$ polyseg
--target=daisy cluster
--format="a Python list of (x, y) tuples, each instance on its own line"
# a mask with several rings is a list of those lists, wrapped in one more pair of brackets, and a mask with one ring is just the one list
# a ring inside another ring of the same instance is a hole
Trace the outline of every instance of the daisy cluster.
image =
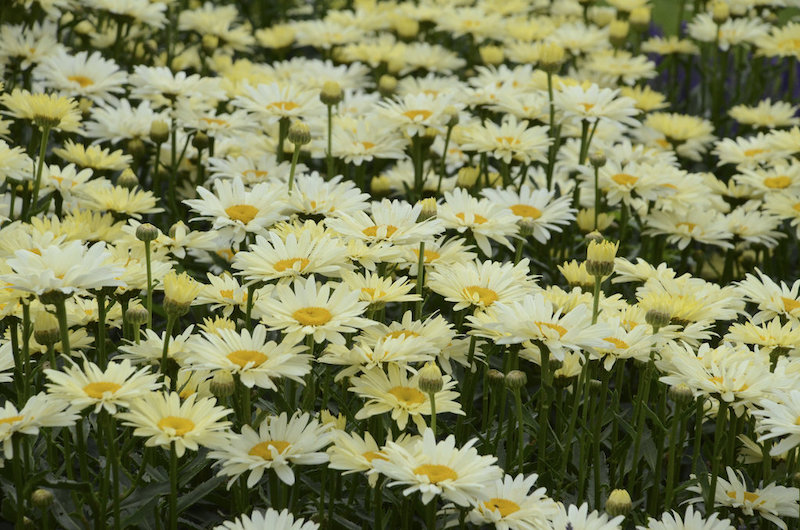
[(501, 530), (725, 530), (760, 527), (798, 528), (800, 509), (800, 255), (800, 119), (796, 115), (800, 23), (793, 21), (797, 0), (674, 1), (675, 27), (665, 27), (647, 0), (453, 0), (385, 1), (11, 0), (0, 11), (0, 482), (4, 494), (0, 518), (23, 527), (278, 529), (491, 527)]

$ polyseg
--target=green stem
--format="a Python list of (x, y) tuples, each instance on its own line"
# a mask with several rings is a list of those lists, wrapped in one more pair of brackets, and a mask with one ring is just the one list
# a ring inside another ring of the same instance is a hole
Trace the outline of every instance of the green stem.
[(665, 499), (664, 510), (669, 510), (671, 509), (674, 492), (675, 478), (678, 462), (680, 461), (678, 454), (677, 439), (680, 422), (680, 418), (682, 414), (682, 406), (676, 402), (673, 415), (671, 419), (671, 426), (669, 435), (668, 448), (667, 479), (665, 493)]
[(431, 429), (435, 438), (437, 434), (437, 418), (435, 396), (435, 392), (429, 392), (428, 396), (430, 401), (431, 413)]
[(175, 446), (175, 442), (170, 443), (170, 457), (169, 466), (170, 484), (169, 507), (169, 530), (177, 530), (178, 526), (177, 500), (178, 486), (178, 459)]
[(147, 320), (147, 329), (152, 329), (152, 322), (153, 304), (152, 300), (153, 294), (152, 269), (151, 260), (151, 254), (150, 241), (144, 241), (145, 249), (146, 273), (147, 281), (146, 290), (147, 288), (146, 299), (146, 307), (148, 311)]
[(720, 398), (719, 405), (717, 414), (714, 441), (714, 449), (711, 458), (711, 473), (708, 491), (706, 492), (705, 507), (706, 513), (712, 513), (714, 505), (714, 501), (720, 463), (722, 459), (721, 449), (722, 441), (726, 435), (724, 431), (727, 417), (728, 403)]
[(39, 155), (32, 191), (29, 204), (24, 215), (25, 221), (29, 221), (35, 212), (38, 201), (38, 196), (41, 184), (41, 178), (45, 160), (50, 130), (50, 127), (44, 126), (41, 130), (42, 134), (40, 142)]
[(537, 434), (538, 442), (538, 458), (539, 476), (543, 478), (547, 467), (546, 448), (547, 436), (549, 428), (550, 390), (551, 380), (552, 376), (550, 368), (550, 350), (543, 342), (539, 342), (541, 374), (539, 393), (538, 430)]
[(327, 105), (327, 148), (326, 153), (327, 175), (327, 179), (333, 178), (334, 174), (334, 160), (332, 154), (332, 117), (333, 119), (332, 105)]
[[(634, 491), (634, 486), (637, 476), (638, 461), (645, 419), (645, 408), (649, 399), (651, 379), (654, 368), (654, 353), (651, 351), (651, 357), (645, 369), (641, 382), (634, 410), (634, 432), (636, 433), (634, 443), (633, 462), (629, 477), (628, 492)], [(625, 458), (621, 464), (625, 465)]]
[(595, 276), (595, 282), (593, 294), (592, 320), (592, 325), (596, 324), (599, 312), (600, 289), (602, 281), (602, 276)]
[(279, 133), (277, 155), (276, 153), (278, 162), (283, 162), (285, 155), (284, 150), (284, 146), (285, 140), (288, 134), (289, 124), (289, 118), (284, 117), (279, 119)]
[(521, 389), (518, 388), (514, 390), (515, 406), (517, 415), (518, 437), (517, 459), (518, 473), (523, 473), (524, 453), (524, 431), (523, 412), (521, 394)]
[(419, 299), (416, 303), (416, 317), (418, 320), (422, 320), (423, 293), (425, 278), (425, 240), (420, 241), (419, 248), (418, 266), (416, 288)]
[(291, 195), (293, 188), (294, 178), (296, 167), (299, 157), (301, 150), (299, 145), (295, 144), (294, 149), (292, 156), (289, 178), (288, 185), (288, 191)]
[[(168, 357), (169, 347), (172, 331), (177, 319), (175, 315), (168, 313), (167, 316), (167, 321), (163, 343), (162, 354), (160, 364), (160, 371), (164, 378), (168, 378), (168, 372), (167, 367), (169, 359)], [(177, 386), (177, 377), (170, 377), (170, 386), (173, 391)]]
[(24, 528), (25, 510), (25, 484), (24, 475), (22, 467), (22, 459), (20, 441), (21, 433), (14, 433), (11, 440), (14, 454), (12, 461), (16, 495), (16, 524), (15, 528)]
[(105, 347), (106, 337), (106, 295), (101, 290), (96, 294), (98, 309), (97, 338), (96, 351), (97, 349), (98, 364), (101, 369), (105, 369), (107, 362)]
[(67, 323), (67, 319), (65, 301), (65, 296), (58, 296), (55, 302), (56, 314), (58, 320), (61, 337), (62, 350), (62, 354), (68, 357), (70, 356), (71, 352), (69, 336), (69, 328)]

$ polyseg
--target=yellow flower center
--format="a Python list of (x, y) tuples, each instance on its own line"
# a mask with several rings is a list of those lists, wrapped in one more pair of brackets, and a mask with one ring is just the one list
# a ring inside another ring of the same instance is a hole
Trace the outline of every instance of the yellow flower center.
[(414, 469), (413, 471), (415, 475), (424, 475), (428, 477), (430, 483), (437, 484), (446, 480), (458, 480), (458, 475), (455, 470), (445, 465), (429, 464), (424, 464)]
[(724, 379), (722, 376), (718, 376), (714, 377), (710, 377), (707, 379), (713, 383), (720, 385), (723, 383)]
[(612, 176), (611, 179), (615, 182), (621, 186), (631, 186), (635, 185), (639, 178), (626, 173), (619, 173)]
[(71, 76), (68, 76), (68, 80), (78, 83), (82, 88), (89, 86), (94, 84), (94, 81), (90, 78), (80, 75), (75, 75)]
[(268, 175), (268, 171), (264, 170), (249, 169), (242, 172), (242, 175), (246, 177), (251, 175), (258, 178), (262, 177), (266, 177)]
[(771, 189), (784, 189), (790, 186), (791, 182), (791, 178), (785, 175), (783, 176), (765, 178), (763, 182), (765, 186)]
[(603, 340), (612, 344), (617, 348), (622, 349), (627, 349), (629, 346), (626, 342), (617, 338), (613, 337), (607, 337), (603, 339)]
[(484, 503), (484, 506), (491, 511), (498, 510), (502, 518), (520, 510), (520, 506), (511, 500), (499, 498), (492, 498)]
[(166, 416), (157, 422), (157, 426), (163, 431), (173, 430), (176, 436), (182, 436), (191, 431), (195, 428), (195, 423), (189, 419), (175, 416)]
[(221, 289), (219, 292), (220, 296), (227, 299), (233, 299), (234, 290), (232, 289)]
[(484, 307), (489, 306), (499, 299), (498, 293), (488, 288), (479, 286), (469, 286), (464, 288), (464, 292), (468, 298), (474, 302), (477, 298), (478, 303)]
[[(487, 218), (479, 214), (473, 214), (473, 223), (476, 224), (483, 224), (487, 222)], [(456, 214), (456, 217), (462, 221), (462, 222), (466, 222), (465, 219), (465, 213), (461, 212)]]
[(385, 455), (379, 452), (371, 451), (367, 451), (362, 454), (363, 457), (367, 459), (367, 461), (371, 463), (372, 461), (376, 459), (381, 460), (388, 460)]
[(676, 228), (681, 228), (679, 227), (685, 226), (689, 232), (693, 231), (696, 226), (696, 224), (695, 223), (685, 222), (680, 222), (676, 224)]
[(360, 142), (357, 142), (363, 146), (364, 150), (368, 150), (374, 148), (376, 144), (368, 141), (364, 141)]
[(227, 126), (228, 122), (225, 120), (217, 118), (212, 118), (204, 117), (199, 119), (202, 121), (210, 125)]
[(362, 233), (370, 237), (376, 237), (379, 229), (385, 226), (386, 232), (386, 237), (388, 238), (392, 236), (398, 229), (395, 225), (373, 225), (362, 230)]
[(109, 392), (113, 394), (122, 387), (120, 385), (113, 382), (92, 382), (83, 387), (85, 394), (94, 399), (102, 399), (104, 393)]
[(559, 333), (559, 338), (563, 337), (567, 333), (567, 329), (557, 324), (546, 322), (537, 321), (534, 322), (542, 333), (544, 333), (543, 327), (548, 328), (555, 331)]
[(283, 454), (291, 444), (287, 441), (273, 440), (261, 442), (252, 447), (248, 453), (250, 456), (257, 456), (265, 460), (273, 460), (271, 448), (275, 448), (278, 454)]
[(268, 356), (261, 352), (254, 350), (235, 350), (225, 356), (231, 361), (241, 367), (245, 367), (248, 363), (252, 363), (255, 366), (259, 366), (268, 360)]
[(792, 209), (798, 212), (800, 212), (800, 202), (796, 203), (792, 206)]
[(240, 205), (234, 205), (225, 209), (226, 214), (233, 220), (241, 221), (242, 223), (247, 224), (254, 219), (259, 212), (259, 210), (251, 205), (244, 204)]
[(800, 301), (793, 299), (789, 298), (781, 297), (781, 301), (783, 302), (785, 312), (791, 312), (799, 308), (800, 308)]
[(509, 146), (516, 145), (520, 144), (520, 140), (518, 138), (510, 136), (500, 136), (495, 138), (495, 141), (501, 144), (505, 144)]
[(379, 289), (374, 288), (370, 287), (361, 288), (361, 292), (367, 297), (372, 299), (381, 297), (386, 295), (387, 293)]
[(425, 120), (431, 117), (433, 113), (432, 111), (421, 109), (423, 110), (410, 110), (403, 112), (403, 115), (413, 121), (420, 121)]
[(298, 270), (303, 271), (310, 262), (310, 260), (306, 258), (290, 258), (288, 259), (280, 260), (275, 263), (274, 268), (277, 272), (282, 272), (288, 269), (294, 269), (296, 264), (300, 264)]
[(267, 108), (285, 112), (293, 110), (299, 107), (297, 103), (290, 101), (277, 101), (279, 102), (274, 102), (267, 105)]
[(780, 41), (777, 45), (778, 49), (785, 51), (800, 51), (800, 39), (788, 39)]
[(403, 339), (407, 338), (420, 336), (419, 333), (410, 330), (397, 330), (386, 334), (383, 338), (403, 338)]
[(0, 418), (0, 425), (5, 424), (9, 424), (17, 422), (23, 419), (23, 415), (16, 415), (18, 416), (13, 416), (5, 418)]
[[(442, 256), (438, 252), (431, 250), (425, 249), (424, 254), (424, 263), (430, 263), (435, 260), (440, 258)], [(418, 262), (419, 256), (419, 252), (418, 247), (412, 250), (416, 256)]]
[(509, 207), (512, 213), (520, 217), (536, 219), (540, 218), (542, 214), (542, 211), (532, 206), (524, 204), (516, 204)]
[(397, 386), (390, 389), (387, 391), (405, 405), (416, 405), (424, 403), (428, 398), (419, 390), (415, 388), (403, 386)]
[[(754, 503), (759, 499), (759, 495), (753, 492), (745, 491), (743, 494), (743, 500), (747, 502)], [(726, 491), (727, 496), (733, 499), (736, 499), (738, 493), (734, 491)]]
[(747, 157), (752, 157), (763, 153), (766, 152), (766, 149), (758, 148), (751, 148), (753, 149), (748, 149), (743, 152), (743, 154)]
[(294, 311), (292, 315), (294, 319), (304, 326), (320, 326), (326, 324), (332, 319), (332, 315), (326, 308), (320, 307), (306, 307)]
[(579, 103), (579, 105), (583, 107), (585, 112), (589, 112), (595, 105), (594, 103)]

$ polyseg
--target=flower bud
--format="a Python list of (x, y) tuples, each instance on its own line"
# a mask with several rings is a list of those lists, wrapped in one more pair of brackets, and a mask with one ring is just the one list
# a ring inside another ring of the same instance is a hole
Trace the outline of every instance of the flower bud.
[(218, 398), (224, 398), (232, 395), (235, 390), (235, 382), (232, 374), (226, 370), (220, 370), (215, 373), (209, 385), (209, 389), (214, 396)]
[(489, 369), (487, 374), (490, 384), (495, 385), (499, 385), (505, 382), (505, 375), (500, 371), (496, 369)]
[(646, 312), (645, 317), (645, 321), (649, 324), (655, 329), (659, 329), (669, 324), (671, 320), (671, 316), (668, 312), (656, 309), (651, 309)]
[(293, 122), (290, 126), (287, 135), (287, 139), (296, 146), (301, 146), (310, 143), (311, 139), (311, 134), (308, 125), (298, 120)]
[(478, 179), (480, 175), (480, 169), (476, 167), (465, 166), (459, 169), (457, 176), (457, 185), (460, 187), (472, 187)]
[(614, 20), (609, 27), (609, 38), (612, 45), (618, 48), (623, 46), (627, 38), (629, 31), (629, 24), (627, 21), (619, 20)]
[(396, 78), (390, 75), (382, 75), (379, 80), (378, 85), (378, 89), (380, 94), (384, 97), (388, 97), (392, 95), (395, 91), (397, 87), (398, 82)]
[(423, 221), (431, 218), (437, 216), (438, 205), (435, 198), (431, 197), (423, 199), (420, 203), (422, 207), (419, 216), (418, 221)]
[(398, 36), (404, 39), (412, 39), (416, 37), (419, 31), (419, 21), (407, 17), (403, 17), (395, 21), (394, 26)]
[(680, 383), (677, 385), (669, 387), (669, 395), (672, 400), (677, 404), (684, 404), (688, 403), (692, 400), (693, 396), (692, 391), (689, 386), (684, 383)]
[(600, 168), (605, 166), (607, 160), (605, 154), (601, 151), (595, 151), (590, 155), (589, 160), (591, 164), (594, 168)]
[(44, 311), (36, 317), (34, 324), (34, 338), (39, 344), (47, 346), (54, 345), (61, 340), (59, 323), (56, 317), (48, 312)]
[(561, 64), (564, 60), (565, 54), (564, 48), (560, 45), (556, 43), (546, 43), (541, 47), (539, 62), (541, 68), (547, 72), (554, 73), (559, 70)]
[(144, 143), (141, 138), (136, 137), (131, 139), (127, 143), (127, 151), (137, 160), (143, 158), (146, 154), (146, 147)]
[(434, 394), (442, 389), (444, 383), (441, 371), (436, 363), (432, 362), (427, 362), (423, 368), (419, 372), (419, 381), (418, 383), (420, 390), (428, 394)]
[(625, 516), (631, 511), (632, 505), (632, 500), (626, 489), (615, 489), (610, 494), (606, 502), (605, 507), (606, 512), (613, 517), (620, 516), (620, 515)]
[(209, 145), (210, 141), (208, 135), (202, 131), (198, 131), (192, 139), (192, 146), (199, 150), (206, 149)]
[(599, 242), (593, 238), (589, 243), (587, 251), (586, 270), (592, 275), (596, 277), (604, 277), (610, 275), (614, 269), (614, 262), (619, 244), (618, 242), (614, 243), (606, 240)]
[(94, 31), (94, 27), (92, 23), (88, 20), (83, 19), (74, 26), (73, 31), (78, 34), (86, 36), (90, 34)]
[(169, 137), (169, 125), (165, 121), (161, 120), (156, 120), (151, 124), (150, 133), (150, 138), (154, 143), (159, 144), (166, 142)]
[(479, 54), (483, 63), (487, 65), (497, 65), (504, 62), (504, 52), (502, 47), (491, 45), (487, 45), (479, 48)]
[(120, 175), (117, 179), (116, 185), (129, 189), (131, 189), (135, 187), (139, 184), (139, 180), (131, 168), (126, 168)]
[[(594, 220), (594, 208), (590, 208), (586, 209), (581, 209), (576, 216), (576, 222), (580, 230), (585, 233), (589, 233), (595, 231)], [(614, 219), (613, 216), (607, 213), (601, 213), (598, 215), (597, 226), (597, 230), (601, 231), (606, 229), (613, 224)]]
[(713, 3), (711, 8), (712, 14), (712, 19), (716, 25), (720, 25), (724, 23), (729, 19), (730, 15), (730, 9), (728, 4), (723, 0), (718, 0)]
[(629, 20), (633, 28), (637, 31), (643, 31), (648, 28), (651, 20), (651, 12), (650, 7), (644, 6), (642, 7), (634, 8), (630, 14)]
[(149, 313), (147, 309), (141, 305), (137, 304), (138, 305), (133, 305), (126, 309), (125, 316), (125, 320), (134, 326), (138, 326), (145, 323), (148, 319)]
[(323, 104), (330, 106), (335, 105), (342, 101), (343, 97), (343, 92), (341, 86), (336, 81), (328, 81), (324, 83), (320, 93), (320, 99)]
[(527, 377), (525, 373), (519, 370), (511, 370), (505, 377), (505, 381), (508, 388), (514, 391), (518, 390), (525, 386), (527, 382)]
[(390, 178), (384, 175), (379, 175), (372, 178), (370, 182), (370, 186), (371, 192), (375, 195), (385, 195), (391, 192), (392, 189), (391, 180)]
[(136, 230), (136, 236), (140, 241), (147, 242), (155, 240), (159, 236), (159, 231), (156, 227), (149, 223), (145, 223), (139, 225)]
[(346, 418), (343, 414), (333, 415), (329, 410), (325, 409), (320, 412), (320, 420), (323, 425), (333, 425), (333, 428), (340, 430), (345, 430), (346, 426)]
[(166, 274), (163, 281), (164, 291), (164, 298), (163, 307), (168, 316), (177, 317), (187, 313), (192, 303), (202, 289), (202, 285), (189, 276), (186, 272), (182, 272), (179, 276), (174, 270)]
[(215, 35), (209, 34), (205, 34), (202, 38), (202, 48), (205, 53), (210, 55), (218, 48), (219, 44), (219, 38)]
[(40, 488), (33, 491), (31, 495), (31, 501), (34, 506), (43, 510), (49, 507), (53, 503), (54, 499), (54, 494), (49, 490)]

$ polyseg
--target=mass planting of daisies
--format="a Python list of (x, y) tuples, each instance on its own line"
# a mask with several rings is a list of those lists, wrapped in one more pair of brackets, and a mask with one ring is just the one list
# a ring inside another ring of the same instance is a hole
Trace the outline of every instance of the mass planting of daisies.
[(5, 0), (0, 16), (0, 528), (296, 530), (330, 529), (667, 530), (800, 529), (800, 18), (799, 0), (258, 0)]

